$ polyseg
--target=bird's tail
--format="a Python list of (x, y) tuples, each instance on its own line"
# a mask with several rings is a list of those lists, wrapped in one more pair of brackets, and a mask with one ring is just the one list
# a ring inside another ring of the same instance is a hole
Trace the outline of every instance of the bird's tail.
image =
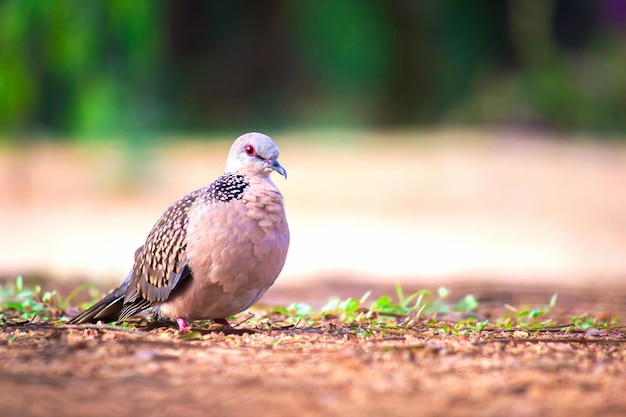
[(89, 308), (70, 320), (70, 324), (92, 323), (97, 321), (110, 322), (117, 321), (120, 313), (124, 305), (124, 299), (130, 280), (130, 274), (121, 286), (109, 293)]
[(72, 324), (91, 323), (99, 321), (108, 322), (118, 321), (119, 314), (122, 309), (124, 300), (124, 294), (117, 296), (117, 289), (108, 294), (102, 299), (86, 310), (71, 319), (69, 323)]

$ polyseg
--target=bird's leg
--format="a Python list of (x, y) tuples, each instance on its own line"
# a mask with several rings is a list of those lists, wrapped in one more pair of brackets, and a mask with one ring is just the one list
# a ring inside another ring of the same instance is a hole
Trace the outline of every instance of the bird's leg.
[(179, 328), (179, 332), (185, 332), (190, 330), (190, 328), (184, 319), (185, 318), (179, 317), (176, 320), (177, 323)]
[(229, 322), (225, 319), (221, 318), (214, 318), (216, 319), (212, 319), (214, 323), (222, 325), (224, 329), (232, 329), (232, 327)]

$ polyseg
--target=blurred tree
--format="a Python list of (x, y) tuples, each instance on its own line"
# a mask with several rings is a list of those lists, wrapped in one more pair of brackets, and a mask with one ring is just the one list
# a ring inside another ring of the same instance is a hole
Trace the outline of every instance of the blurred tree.
[(19, 133), (47, 133), (84, 137), (122, 137), (140, 145), (156, 132), (201, 132), (219, 129), (249, 130), (296, 126), (388, 126), (442, 123), (531, 124), (568, 131), (583, 129), (604, 132), (626, 132), (626, 6), (618, 0), (548, 0), (537, 3), (523, 0), (438, 1), (420, 0), (276, 0), (258, 1), (139, 0), (0, 0), (0, 129), (5, 138), (20, 137)]
[(8, 110), (0, 113), (0, 124), (5, 129), (17, 130), (32, 129), (85, 136), (118, 134), (131, 129), (147, 128), (156, 118), (152, 117), (153, 106), (159, 106), (155, 89), (160, 73), (158, 67), (164, 46), (161, 38), (162, 28), (160, 15), (162, 2), (111, 0), (105, 2), (95, 1), (63, 1), (5, 0), (0, 5), (0, 81), (2, 108)]
[(372, 0), (354, 0), (342, 1), (324, 0), (311, 2), (304, 0), (289, 2), (288, 20), (291, 44), (298, 62), (302, 77), (306, 80), (306, 97), (301, 106), (301, 119), (316, 124), (336, 124), (347, 123), (367, 126), (376, 120), (381, 99), (389, 82), (395, 57), (391, 46), (395, 41), (396, 33), (385, 3)]
[(562, 131), (588, 130), (598, 133), (626, 132), (626, 40), (625, 33), (608, 28), (603, 22), (615, 20), (626, 24), (626, 12), (612, 4), (612, 0), (601, 2), (589, 2), (582, 0), (570, 0), (532, 2), (521, 0), (509, 0), (507, 13), (510, 19), (507, 28), (513, 47), (514, 67), (507, 72), (498, 72), (496, 67), (483, 72), (482, 76), (474, 80), (471, 96), (449, 111), (448, 120), (459, 122), (529, 124)]

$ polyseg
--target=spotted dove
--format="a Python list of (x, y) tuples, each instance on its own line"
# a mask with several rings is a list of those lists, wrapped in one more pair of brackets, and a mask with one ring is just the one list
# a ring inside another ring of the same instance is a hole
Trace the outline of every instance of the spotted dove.
[(211, 184), (188, 194), (171, 205), (154, 225), (145, 242), (135, 253), (134, 266), (122, 284), (88, 309), (72, 319), (70, 323), (121, 321), (151, 307), (156, 320), (175, 320), (181, 332), (188, 328), (188, 320), (211, 319), (228, 327), (227, 318), (252, 306), (276, 280), (284, 265), (289, 245), (289, 235), (282, 195), (269, 176), (273, 170), (286, 177), (286, 171), (278, 162), (279, 150), (271, 138), (259, 133), (247, 133), (238, 138), (231, 146), (224, 173)]

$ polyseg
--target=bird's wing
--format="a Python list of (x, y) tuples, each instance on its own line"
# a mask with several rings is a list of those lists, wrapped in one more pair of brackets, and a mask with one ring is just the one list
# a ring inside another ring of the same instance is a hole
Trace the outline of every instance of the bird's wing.
[(124, 298), (124, 306), (120, 313), (119, 320), (129, 317), (151, 306), (156, 302), (166, 301), (175, 290), (191, 277), (191, 271), (187, 265), (186, 246), (186, 234), (189, 212), (202, 190), (197, 190), (172, 204), (164, 213), (152, 229), (144, 245), (137, 251), (129, 285)]

